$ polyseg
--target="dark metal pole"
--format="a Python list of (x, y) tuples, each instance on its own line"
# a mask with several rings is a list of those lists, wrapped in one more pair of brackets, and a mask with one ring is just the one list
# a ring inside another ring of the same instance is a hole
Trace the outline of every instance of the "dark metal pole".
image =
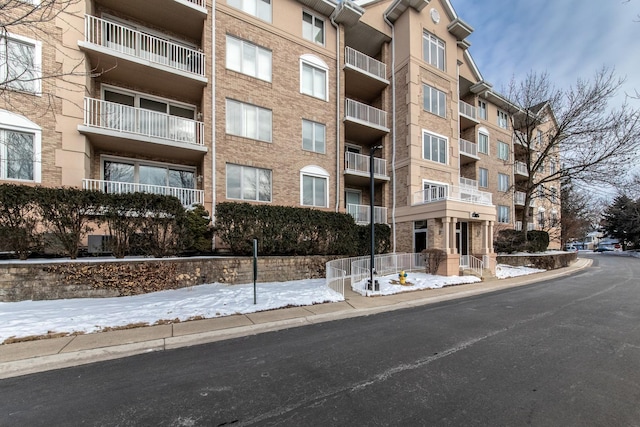
[(256, 289), (257, 273), (257, 259), (258, 247), (258, 243), (257, 239), (253, 239), (253, 281), (254, 301), (254, 305), (257, 304), (257, 293)]

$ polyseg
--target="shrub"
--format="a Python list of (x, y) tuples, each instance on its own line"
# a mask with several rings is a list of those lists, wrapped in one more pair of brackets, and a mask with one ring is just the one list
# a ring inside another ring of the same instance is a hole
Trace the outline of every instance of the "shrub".
[(211, 252), (212, 244), (213, 229), (210, 225), (211, 219), (209, 214), (202, 205), (197, 205), (192, 209), (185, 211), (185, 229), (186, 234), (185, 239), (185, 251), (190, 252), (203, 253), (207, 253)]
[(36, 191), (35, 187), (24, 186), (20, 185), (0, 184), (0, 247), (4, 250), (12, 251), (16, 253), (21, 260), (27, 259), (32, 252), (38, 249), (40, 241), (37, 231), (40, 218), (36, 209)]
[(138, 200), (140, 193), (129, 193), (125, 194), (111, 194), (103, 200), (105, 201), (103, 208), (104, 215), (103, 218), (107, 226), (110, 238), (109, 241), (109, 248), (116, 258), (123, 258), (130, 252), (130, 238), (137, 232), (140, 227), (141, 218)]
[[(390, 250), (391, 244), (391, 228), (386, 224), (374, 224), (375, 242), (375, 253), (380, 253), (378, 254), (386, 253)], [(371, 250), (371, 232), (370, 225), (358, 225), (358, 230), (359, 240), (357, 254), (368, 254)]]
[(497, 235), (496, 239), (494, 243), (494, 248), (495, 252), (500, 253), (512, 253), (516, 252), (525, 251), (524, 232), (512, 229), (505, 229), (499, 231)]
[(532, 253), (539, 252), (543, 252), (547, 250), (549, 243), (549, 236), (548, 232), (544, 231), (532, 230), (527, 233), (527, 250)]
[(136, 198), (137, 210), (139, 214), (139, 233), (145, 237), (140, 239), (142, 252), (159, 258), (178, 254), (185, 246), (187, 241), (185, 210), (178, 198), (170, 196), (142, 193), (138, 193)]
[(425, 270), (427, 274), (436, 275), (442, 262), (442, 261), (446, 259), (446, 254), (444, 250), (432, 248), (433, 249), (424, 249), (421, 253), (421, 255), (425, 264)]

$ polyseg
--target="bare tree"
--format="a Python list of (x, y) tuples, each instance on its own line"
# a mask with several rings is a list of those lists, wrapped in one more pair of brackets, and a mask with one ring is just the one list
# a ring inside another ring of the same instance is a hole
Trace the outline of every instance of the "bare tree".
[[(578, 79), (575, 85), (565, 89), (555, 89), (547, 73), (538, 74), (532, 71), (521, 81), (512, 80), (505, 95), (511, 106), (507, 107), (514, 135), (516, 161), (525, 163), (527, 180), (519, 183), (517, 190), (525, 193), (524, 206), (529, 206), (530, 201), (539, 198), (556, 198), (558, 183), (569, 178), (577, 185), (619, 185), (629, 166), (637, 161), (640, 147), (640, 111), (625, 103), (617, 107), (610, 105), (625, 80), (616, 76), (614, 70), (602, 67), (590, 80)], [(529, 209), (523, 209), (522, 223), (526, 225), (531, 214)]]

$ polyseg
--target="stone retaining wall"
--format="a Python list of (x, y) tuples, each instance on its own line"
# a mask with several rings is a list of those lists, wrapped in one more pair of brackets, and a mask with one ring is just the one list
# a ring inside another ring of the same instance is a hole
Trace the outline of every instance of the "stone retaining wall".
[(498, 264), (504, 264), (512, 266), (524, 266), (547, 270), (551, 270), (569, 266), (569, 265), (577, 260), (577, 252), (559, 252), (557, 253), (549, 254), (541, 253), (543, 254), (513, 255), (508, 255), (502, 254), (498, 255), (496, 260)]
[[(84, 259), (73, 261), (8, 261), (0, 263), (0, 301), (9, 302), (28, 300), (45, 300), (69, 298), (107, 297), (131, 295), (216, 282), (230, 284), (253, 283), (253, 257), (197, 257), (192, 258), (150, 259)], [(336, 257), (316, 256), (306, 257), (258, 257), (258, 282), (276, 282), (325, 277), (325, 263)]]

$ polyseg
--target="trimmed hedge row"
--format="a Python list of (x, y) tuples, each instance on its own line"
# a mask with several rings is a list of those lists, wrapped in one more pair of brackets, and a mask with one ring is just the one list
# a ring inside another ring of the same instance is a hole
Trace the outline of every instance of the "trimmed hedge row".
[[(99, 226), (105, 225), (108, 231), (108, 248), (116, 258), (122, 258), (133, 251), (139, 254), (160, 257), (191, 252), (210, 251), (211, 231), (208, 225), (210, 221), (208, 213), (201, 206), (187, 211), (176, 197), (143, 193), (113, 194), (70, 188), (50, 188), (0, 184), (0, 250), (13, 252), (21, 259), (26, 259), (31, 253), (43, 253), (46, 247), (51, 254), (77, 258), (84, 238)], [(209, 242), (205, 247), (204, 241)]]
[(548, 248), (549, 242), (549, 235), (546, 231), (532, 230), (527, 232), (527, 239), (525, 242), (524, 231), (509, 229), (500, 230), (494, 243), (494, 250), (498, 253), (503, 253), (526, 252), (533, 253), (544, 252)]
[[(352, 256), (370, 253), (370, 225), (358, 226), (352, 216), (341, 213), (321, 211), (315, 209), (241, 203), (223, 202), (216, 206), (216, 216), (215, 233), (230, 249), (236, 255), (251, 255), (253, 250), (253, 239), (258, 239), (258, 251), (260, 255), (339, 255)], [(376, 253), (388, 252), (390, 245), (390, 227), (383, 224), (375, 224)]]

